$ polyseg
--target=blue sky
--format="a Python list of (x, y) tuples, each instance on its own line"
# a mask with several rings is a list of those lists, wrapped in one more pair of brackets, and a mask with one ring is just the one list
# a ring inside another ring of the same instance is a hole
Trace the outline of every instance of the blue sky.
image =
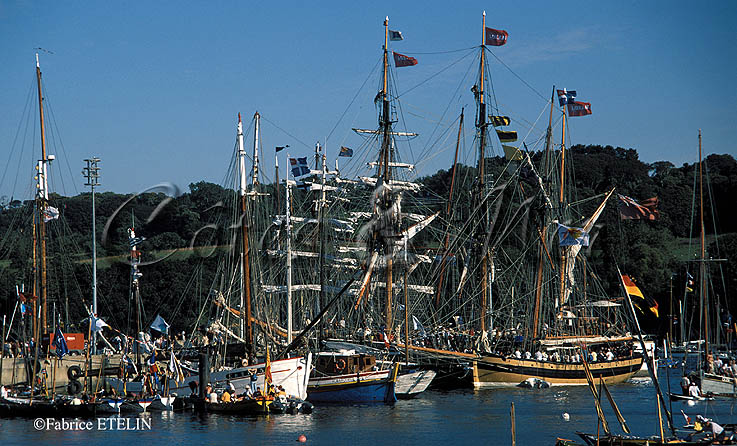
[[(570, 141), (575, 144), (603, 144), (637, 149), (643, 161), (671, 160), (676, 165), (697, 160), (697, 129), (704, 131), (704, 152), (737, 154), (737, 9), (733, 2), (717, 1), (700, 4), (685, 1), (553, 2), (447, 2), (39, 2), (4, 0), (0, 2), (0, 81), (5, 88), (0, 97), (0, 161), (3, 175), (0, 194), (28, 199), (32, 192), (33, 162), (39, 154), (36, 102), (25, 108), (35, 81), (34, 47), (43, 47), (55, 54), (40, 53), (45, 88), (54, 116), (55, 142), (50, 149), (57, 157), (52, 189), (66, 195), (82, 191), (81, 160), (95, 154), (103, 160), (102, 190), (133, 192), (167, 180), (185, 189), (189, 183), (202, 180), (220, 183), (224, 176), (234, 147), (237, 112), (242, 112), (246, 127), (257, 109), (263, 117), (264, 171), (273, 176), (273, 146), (289, 144), (292, 156), (309, 156), (316, 141), (327, 142), (327, 154), (332, 159), (340, 146), (361, 147), (361, 138), (351, 133), (351, 127), (376, 127), (374, 101), (380, 73), (374, 70), (382, 52), (384, 15), (390, 16), (390, 28), (402, 31), (406, 40), (390, 44), (393, 50), (418, 58), (419, 65), (394, 71), (404, 119), (398, 125), (422, 134), (403, 150), (403, 159), (418, 163), (418, 175), (450, 166), (455, 129), (451, 130), (462, 105), (466, 107), (466, 162), (471, 163), (472, 115), (473, 48), (481, 43), (481, 11), (487, 10), (487, 26), (509, 31), (508, 45), (496, 48), (490, 61), (495, 95), (503, 112), (511, 117), (521, 135), (541, 114), (553, 86), (578, 90), (578, 99), (592, 103), (593, 116), (570, 119)], [(543, 117), (531, 137), (544, 130)]]

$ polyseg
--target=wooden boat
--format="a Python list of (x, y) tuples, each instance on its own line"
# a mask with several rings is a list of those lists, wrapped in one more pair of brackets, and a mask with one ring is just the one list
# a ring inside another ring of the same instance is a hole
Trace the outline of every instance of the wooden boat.
[[(553, 385), (587, 385), (584, 365), (579, 363), (544, 361), (537, 361), (533, 359), (521, 359), (504, 357), (500, 355), (486, 355), (472, 362), (473, 372), (473, 383), (475, 388), (516, 386), (521, 382), (531, 378), (541, 379)], [(589, 363), (593, 378), (602, 378), (607, 384), (620, 383), (629, 379), (640, 370), (643, 361), (642, 357), (632, 357), (610, 361)]]
[[(577, 433), (582, 439), (584, 443), (576, 442), (571, 440), (558, 438), (555, 446), (655, 446), (671, 445), (688, 446), (709, 445), (714, 444), (714, 438), (703, 438), (688, 440), (677, 438), (666, 438), (664, 442), (660, 437), (644, 437), (615, 435), (601, 436), (597, 437), (595, 434)], [(732, 440), (726, 440), (717, 444), (737, 444)]]
[(257, 415), (271, 413), (270, 408), (274, 401), (274, 397), (268, 397), (249, 398), (231, 402), (220, 402), (216, 403), (206, 402), (205, 407), (206, 411), (212, 413), (234, 414), (243, 415)]
[(377, 361), (373, 355), (357, 354), (320, 353), (316, 362), (316, 367), (310, 379), (307, 391), (309, 401), (314, 402), (345, 403), (365, 403), (376, 402), (391, 403), (396, 402), (395, 387), (398, 371), (398, 365), (386, 370), (374, 370)]
[(36, 398), (32, 399), (28, 397), (8, 397), (4, 398), (0, 398), (0, 416), (9, 417), (41, 417), (54, 416), (58, 413), (56, 405), (52, 400)]
[(700, 396), (696, 397), (694, 396), (669, 393), (669, 398), (673, 401), (710, 401), (715, 398), (708, 396)]
[(60, 399), (56, 401), (57, 415), (64, 417), (92, 417), (100, 415), (108, 415), (120, 413), (120, 408), (124, 401), (123, 399), (115, 399), (105, 398), (94, 401), (85, 402), (75, 398), (73, 399)]

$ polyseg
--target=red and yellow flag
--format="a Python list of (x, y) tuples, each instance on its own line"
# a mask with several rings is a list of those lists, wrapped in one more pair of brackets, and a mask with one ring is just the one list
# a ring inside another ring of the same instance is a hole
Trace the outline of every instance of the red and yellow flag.
[(641, 291), (628, 275), (622, 275), (622, 281), (625, 287), (627, 293), (630, 297), (634, 297), (638, 298), (633, 303), (639, 310), (645, 312), (640, 304), (644, 303), (653, 314), (657, 317), (659, 317), (658, 304), (653, 298), (645, 297)]

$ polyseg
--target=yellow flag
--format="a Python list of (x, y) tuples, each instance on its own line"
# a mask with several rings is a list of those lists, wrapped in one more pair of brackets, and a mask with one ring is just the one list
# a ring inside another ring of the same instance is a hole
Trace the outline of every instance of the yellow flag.
[(506, 145), (502, 145), (504, 150), (506, 159), (512, 161), (519, 161), (523, 160), (523, 155), (521, 151), (517, 148), (513, 146)]

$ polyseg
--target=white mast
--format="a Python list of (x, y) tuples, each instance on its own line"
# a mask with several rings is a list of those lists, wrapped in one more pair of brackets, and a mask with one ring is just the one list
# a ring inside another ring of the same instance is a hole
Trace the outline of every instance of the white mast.
[[(92, 203), (92, 280), (93, 304), (92, 311), (94, 315), (95, 324), (98, 316), (97, 301), (97, 270), (96, 247), (96, 230), (95, 191), (95, 187), (99, 186), (99, 169), (98, 164), (101, 160), (96, 157), (83, 160), (88, 164), (83, 170), (83, 174), (87, 180), (86, 185), (91, 187)], [(97, 337), (97, 331), (93, 331), (92, 354), (97, 353), (96, 349)]]
[(287, 324), (287, 342), (292, 343), (292, 263), (291, 240), (291, 224), (290, 201), (290, 189), (289, 172), (288, 170), (286, 181), (286, 214), (285, 218), (286, 222), (286, 256), (287, 294), (287, 315), (288, 319)]
[(255, 128), (254, 132), (253, 153), (253, 174), (252, 183), (254, 186), (259, 183), (258, 179), (259, 157), (258, 153), (259, 149), (260, 129), (260, 116), (258, 112), (254, 113)]
[[(238, 114), (237, 136), (238, 144), (239, 180), (239, 188), (241, 200), (245, 200), (247, 186), (246, 169), (246, 154), (244, 148), (244, 142), (243, 129), (240, 112)], [(242, 313), (245, 308), (245, 296), (246, 290), (244, 264), (244, 258), (245, 252), (242, 250), (240, 254), (240, 276), (241, 278), (240, 309)], [(242, 339), (245, 333), (244, 318), (240, 317), (240, 335)], [(246, 216), (242, 214), (241, 218), (246, 218)]]

